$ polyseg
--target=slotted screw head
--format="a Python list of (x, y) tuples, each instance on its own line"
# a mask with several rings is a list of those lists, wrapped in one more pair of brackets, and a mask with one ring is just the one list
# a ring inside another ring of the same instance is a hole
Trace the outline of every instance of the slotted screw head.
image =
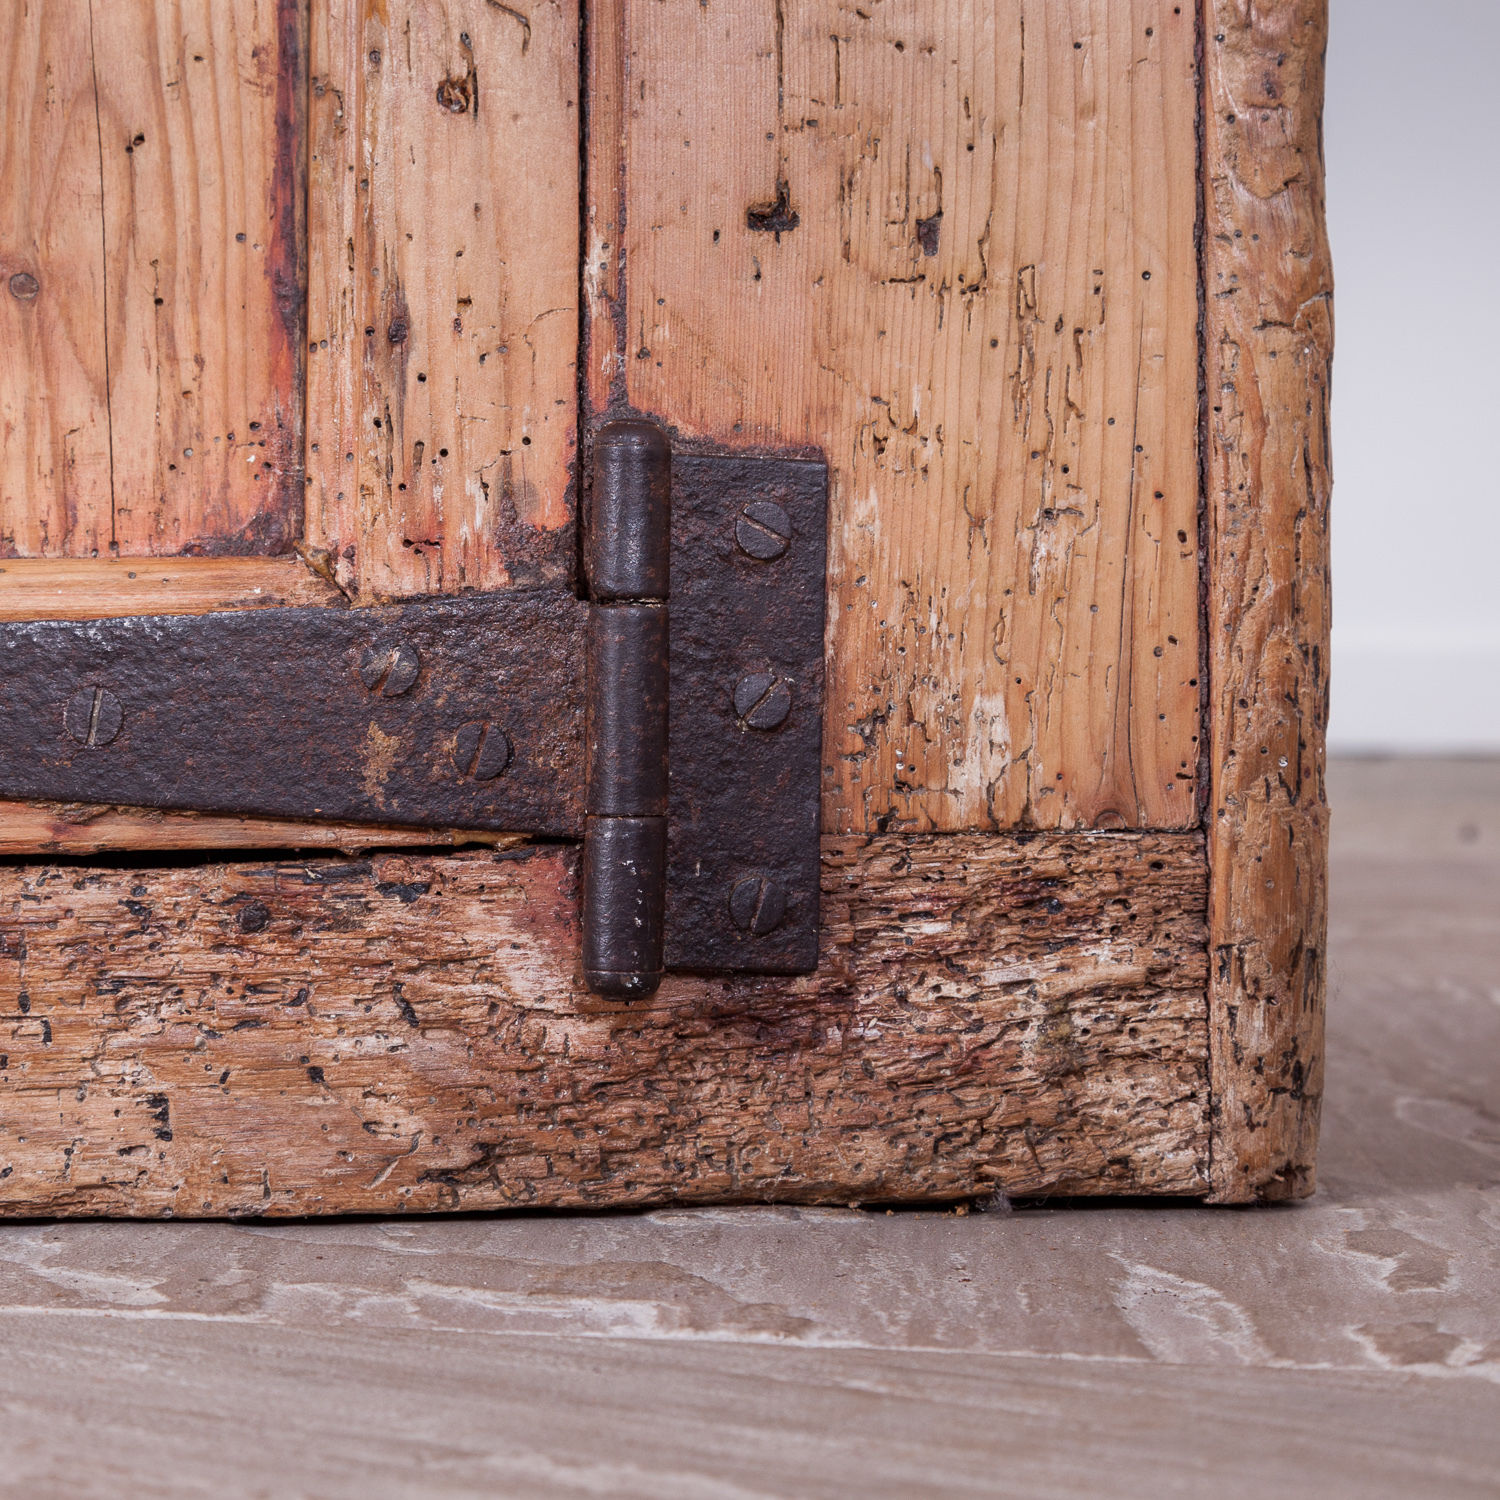
[(767, 500), (754, 500), (744, 506), (736, 520), (735, 527), (736, 543), (742, 552), (758, 561), (770, 561), (782, 556), (788, 549), (791, 536), (791, 524), (786, 511), (778, 502)]
[(452, 759), (461, 776), (478, 781), (491, 780), (501, 774), (510, 764), (513, 754), (512, 744), (503, 729), (484, 721), (472, 721), (460, 727), (454, 739)]
[(788, 716), (792, 702), (791, 683), (768, 670), (743, 675), (733, 688), (733, 702), (737, 717), (744, 727), (765, 731), (778, 727)]
[(68, 733), (76, 742), (89, 748), (96, 748), (109, 744), (118, 735), (123, 722), (123, 708), (117, 696), (108, 689), (100, 687), (79, 689), (69, 700), (64, 709), (64, 724)]
[(730, 914), (737, 927), (754, 936), (764, 936), (780, 925), (786, 914), (786, 892), (780, 884), (764, 876), (754, 874), (736, 882), (731, 891), (729, 901)]
[(405, 640), (367, 648), (361, 657), (359, 672), (362, 681), (369, 690), (385, 697), (395, 697), (404, 694), (416, 683), (420, 670), (420, 656), (416, 648)]

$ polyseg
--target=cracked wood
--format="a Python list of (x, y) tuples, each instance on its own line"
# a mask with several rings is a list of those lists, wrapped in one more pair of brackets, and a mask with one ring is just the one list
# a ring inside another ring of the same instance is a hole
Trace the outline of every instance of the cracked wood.
[(753, 7), (599, 0), (591, 8), (588, 385), (596, 410), (622, 401), (670, 421), (680, 434), (735, 446), (818, 446), (833, 466), (826, 830), (1186, 826), (1196, 823), (1200, 708), (1195, 77), (1193, 7), (1146, 0), (1060, 5), (1031, 0), (856, 5), (847, 0), (790, 0)]
[(878, 1202), (990, 1193), (1201, 1193), (1206, 1188), (1205, 876), (1201, 834), (835, 837), (824, 841), (824, 960), (818, 975), (801, 980), (711, 981), (671, 977), (651, 1001), (629, 1007), (588, 996), (578, 971), (576, 853), (566, 848), (169, 868), (10, 867), (0, 873), (0, 1204), (17, 1215), (269, 1215), (725, 1201)]

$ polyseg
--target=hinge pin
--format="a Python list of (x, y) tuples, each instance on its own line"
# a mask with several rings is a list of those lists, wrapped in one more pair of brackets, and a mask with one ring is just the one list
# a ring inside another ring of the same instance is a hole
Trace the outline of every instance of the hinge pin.
[(592, 493), (586, 519), (585, 558), (590, 594), (586, 704), (588, 777), (583, 906), (583, 965), (588, 985), (598, 993), (640, 998), (655, 992), (662, 974), (667, 818), (668, 605), (670, 526), (670, 450), (663, 432), (649, 421), (625, 420), (606, 424), (595, 437)]

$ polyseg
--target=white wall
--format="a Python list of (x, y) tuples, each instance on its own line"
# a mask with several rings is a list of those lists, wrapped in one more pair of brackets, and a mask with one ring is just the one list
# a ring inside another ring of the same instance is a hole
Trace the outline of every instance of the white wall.
[(1500, 751), (1500, 295), (1500, 94), (1494, 67), (1500, 51), (1500, 0), (1332, 0), (1325, 129), (1329, 222), (1335, 269), (1335, 354), (1333, 388), (1333, 703), (1330, 739), (1332, 749)]

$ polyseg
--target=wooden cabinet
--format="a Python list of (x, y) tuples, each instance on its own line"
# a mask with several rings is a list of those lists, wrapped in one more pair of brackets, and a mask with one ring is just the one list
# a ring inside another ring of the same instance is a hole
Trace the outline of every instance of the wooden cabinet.
[(1248, 10), (1231, 0), (895, 0), (588, 0), (509, 6), (490, 0), (236, 0), (230, 5), (62, 1), (7, 13), (6, 137), (0, 158), (0, 620), (88, 619), (301, 605), (346, 611), (422, 596), (576, 587), (580, 502), (594, 433), (612, 416), (649, 416), (686, 452), (821, 455), (829, 466), (827, 689), (823, 724), (821, 965), (800, 979), (669, 977), (653, 998), (627, 1004), (590, 995), (580, 975), (578, 847), (456, 827), (360, 825), (119, 806), (4, 803), (0, 820), (0, 1208), (13, 1214), (293, 1214), (755, 1200), (875, 1202), (1006, 1194), (1177, 1194), (1234, 1202), (1310, 1192), (1322, 1069), (1330, 274), (1322, 224), (1322, 0)]

